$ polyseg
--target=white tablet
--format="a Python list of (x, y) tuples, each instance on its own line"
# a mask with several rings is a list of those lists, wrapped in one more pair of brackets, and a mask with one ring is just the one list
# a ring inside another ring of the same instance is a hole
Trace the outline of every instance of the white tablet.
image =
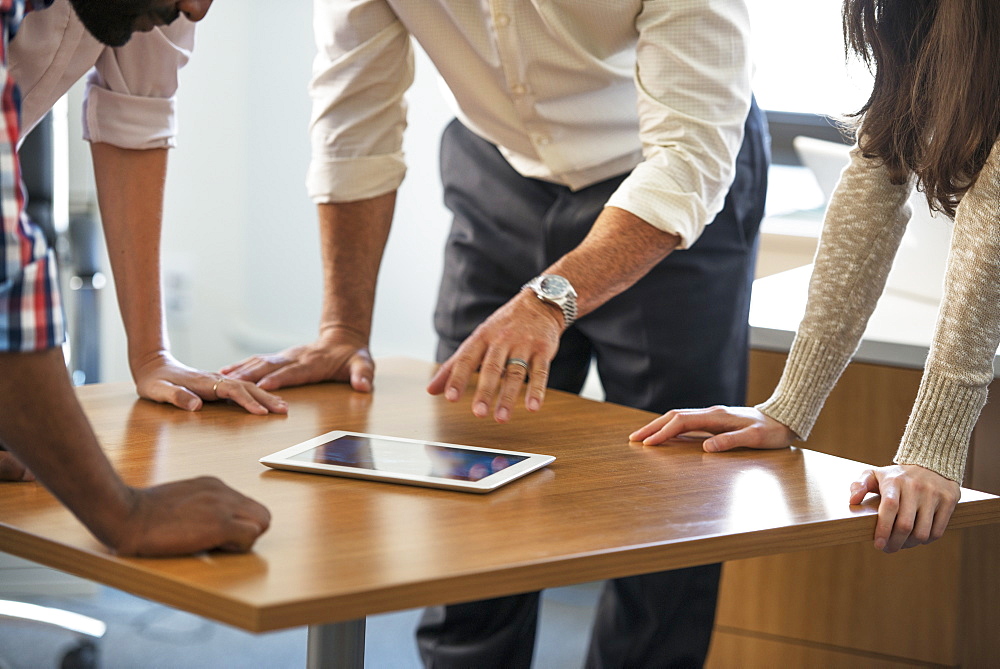
[(552, 456), (342, 431), (333, 431), (260, 459), (260, 463), (273, 468), (473, 492), (486, 493), (549, 464), (556, 459)]

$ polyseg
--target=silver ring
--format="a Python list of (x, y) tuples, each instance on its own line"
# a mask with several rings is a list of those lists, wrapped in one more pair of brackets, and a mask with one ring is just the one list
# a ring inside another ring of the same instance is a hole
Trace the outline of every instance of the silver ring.
[(527, 373), (529, 367), (528, 362), (520, 358), (509, 358), (506, 362), (506, 366), (514, 365), (522, 367)]

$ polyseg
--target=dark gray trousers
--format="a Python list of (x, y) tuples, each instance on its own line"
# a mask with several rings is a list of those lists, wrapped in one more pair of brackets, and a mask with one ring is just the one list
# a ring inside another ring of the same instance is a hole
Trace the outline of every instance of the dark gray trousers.
[[(660, 413), (670, 409), (744, 403), (748, 341), (748, 314), (758, 229), (763, 213), (769, 155), (764, 117), (754, 105), (746, 124), (746, 137), (737, 162), (737, 173), (723, 210), (690, 249), (674, 252), (629, 289), (579, 321), (565, 332), (551, 370), (550, 387), (579, 393), (594, 358), (608, 401)], [(435, 316), (439, 362), (448, 358), (474, 328), (514, 295), (524, 283), (580, 243), (625, 174), (579, 191), (518, 175), (494, 147), (455, 121), (443, 132), (441, 162), (445, 201), (454, 216)], [(600, 599), (586, 666), (593, 669), (702, 666), (706, 655), (714, 621), (720, 564), (609, 580)], [(419, 650), (427, 667), (442, 668), (530, 667), (534, 644), (539, 592), (427, 609), (417, 631)], [(623, 436), (638, 426), (622, 426)]]

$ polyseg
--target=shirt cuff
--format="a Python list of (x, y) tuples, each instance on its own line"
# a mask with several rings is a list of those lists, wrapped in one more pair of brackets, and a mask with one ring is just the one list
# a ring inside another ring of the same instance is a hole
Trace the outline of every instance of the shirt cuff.
[(700, 197), (690, 192), (673, 191), (664, 185), (673, 181), (658, 168), (647, 161), (639, 164), (612, 195), (606, 204), (630, 212), (659, 230), (677, 235), (681, 238), (678, 249), (687, 249), (698, 239), (711, 217)]
[(89, 86), (83, 108), (83, 136), (86, 141), (105, 143), (127, 149), (173, 148), (175, 144), (176, 129), (175, 98), (142, 97), (128, 95), (93, 86)]
[(402, 153), (377, 156), (319, 161), (314, 161), (310, 164), (306, 180), (306, 184), (309, 195), (315, 203), (349, 202), (372, 198), (396, 190), (402, 182), (406, 169)]

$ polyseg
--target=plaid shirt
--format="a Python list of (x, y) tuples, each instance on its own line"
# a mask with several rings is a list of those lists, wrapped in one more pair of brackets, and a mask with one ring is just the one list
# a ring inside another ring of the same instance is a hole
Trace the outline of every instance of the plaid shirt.
[(0, 352), (42, 350), (60, 345), (64, 338), (64, 318), (58, 289), (55, 253), (47, 244), (42, 230), (28, 219), (24, 211), (25, 200), (16, 148), (20, 138), (20, 93), (10, 74), (7, 63), (8, 45), (16, 33), (24, 14), (33, 9), (44, 9), (54, 0), (0, 0), (0, 18), (2, 22), (2, 42), (0, 46), (0, 86), (2, 90), (0, 121), (0, 218), (3, 230), (0, 239)]

